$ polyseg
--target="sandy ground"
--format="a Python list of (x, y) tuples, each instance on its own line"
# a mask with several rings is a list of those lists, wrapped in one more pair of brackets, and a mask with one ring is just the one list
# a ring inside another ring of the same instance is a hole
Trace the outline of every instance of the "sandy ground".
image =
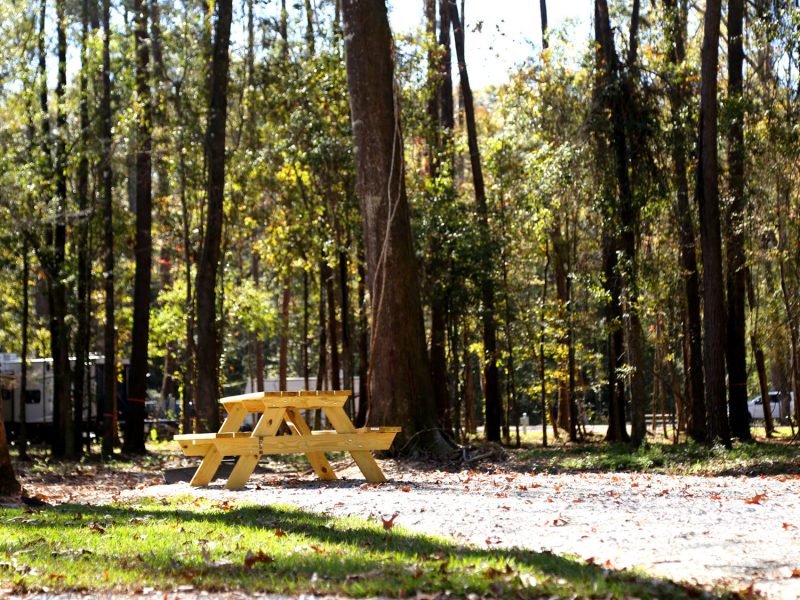
[(462, 543), (488, 547), (515, 547), (574, 555), (616, 568), (639, 567), (647, 573), (706, 586), (716, 585), (778, 599), (800, 599), (800, 476), (763, 477), (704, 477), (634, 474), (567, 474), (551, 475), (497, 471), (493, 473), (427, 471), (412, 470), (392, 461), (381, 463), (391, 481), (384, 484), (365, 484), (355, 466), (338, 469), (344, 480), (331, 483), (318, 482), (310, 476), (264, 473), (253, 476), (244, 491), (226, 491), (221, 479), (204, 488), (192, 489), (187, 483), (141, 486), (123, 493), (123, 497), (187, 494), (259, 504), (281, 503), (338, 516), (354, 515), (374, 520), (397, 513), (396, 524), (415, 531), (449, 536)]

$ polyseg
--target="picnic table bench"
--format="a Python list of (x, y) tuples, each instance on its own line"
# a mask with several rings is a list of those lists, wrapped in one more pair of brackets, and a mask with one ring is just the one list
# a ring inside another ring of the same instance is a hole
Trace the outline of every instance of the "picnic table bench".
[[(225, 485), (226, 489), (242, 489), (263, 455), (298, 453), (305, 454), (317, 476), (323, 480), (335, 480), (337, 477), (324, 452), (348, 451), (368, 482), (385, 482), (385, 477), (369, 451), (388, 450), (401, 427), (381, 427), (355, 428), (344, 410), (344, 403), (351, 394), (349, 390), (337, 391), (261, 392), (222, 398), (221, 402), (228, 414), (217, 433), (176, 435), (173, 439), (178, 442), (186, 456), (199, 456), (203, 458), (190, 483), (194, 486), (205, 486), (212, 480), (225, 456), (239, 457)], [(321, 409), (334, 430), (312, 431), (299, 411)], [(239, 431), (250, 413), (261, 415), (252, 431)], [(282, 423), (287, 425), (289, 434), (279, 435)]]

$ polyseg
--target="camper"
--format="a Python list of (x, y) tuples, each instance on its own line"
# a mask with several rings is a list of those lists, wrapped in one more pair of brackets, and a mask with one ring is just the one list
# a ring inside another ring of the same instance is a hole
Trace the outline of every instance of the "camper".
[[(41, 437), (46, 435), (53, 422), (53, 393), (54, 379), (52, 358), (29, 358), (27, 362), (27, 388), (24, 395), (25, 420), (29, 434), (33, 437)], [(21, 376), (22, 362), (18, 354), (0, 353), (0, 411), (9, 437), (16, 437), (22, 419), (23, 395), (21, 389)], [(87, 425), (87, 430), (94, 430), (99, 424), (105, 405), (103, 394), (103, 375), (105, 364), (104, 357), (99, 355), (90, 355), (85, 386), (87, 397), (91, 399), (84, 407), (83, 420)], [(127, 397), (127, 360), (124, 360), (121, 376), (118, 381), (117, 391), (118, 409), (123, 413)], [(74, 359), (71, 359), (71, 367), (74, 367)]]

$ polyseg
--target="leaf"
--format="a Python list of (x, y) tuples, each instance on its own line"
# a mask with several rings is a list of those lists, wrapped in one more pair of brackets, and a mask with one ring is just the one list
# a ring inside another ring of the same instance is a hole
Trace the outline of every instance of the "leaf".
[(105, 533), (105, 528), (99, 523), (95, 521), (92, 521), (87, 524), (87, 526), (89, 529), (98, 533), (101, 534)]
[(280, 529), (276, 529), (273, 534), (277, 537), (284, 537), (287, 535), (286, 532), (285, 532)]
[(761, 504), (762, 502), (763, 501), (767, 499), (767, 495), (765, 494), (757, 494), (751, 498), (747, 498), (744, 500), (746, 504)]
[(403, 492), (410, 492), (411, 490), (411, 488), (409, 487), (402, 487), (401, 490)]
[(250, 571), (255, 565), (259, 563), (268, 564), (273, 562), (275, 560), (273, 558), (262, 551), (259, 550), (258, 552), (254, 553), (252, 551), (248, 551), (245, 557), (244, 562), (244, 567), (245, 571)]
[(796, 530), (797, 526), (791, 523), (785, 522), (783, 522), (782, 527), (786, 530)]
[(395, 520), (399, 514), (400, 513), (395, 513), (388, 519), (386, 519), (381, 516), (382, 523), (385, 530), (391, 530), (394, 525)]

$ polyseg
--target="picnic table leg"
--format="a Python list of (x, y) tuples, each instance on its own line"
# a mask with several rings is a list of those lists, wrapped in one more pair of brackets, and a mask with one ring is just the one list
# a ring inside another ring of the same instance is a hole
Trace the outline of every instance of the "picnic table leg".
[[(336, 480), (337, 476), (323, 452), (307, 452), (306, 456), (315, 472), (318, 477), (323, 480)], [(290, 427), (294, 427), (298, 435), (312, 435), (311, 431), (298, 409), (291, 408), (286, 410), (289, 421)]]
[[(225, 486), (228, 490), (242, 489), (253, 472), (261, 457), (260, 455), (242, 455), (238, 459)], [(270, 437), (275, 435), (283, 420), (285, 409), (281, 408), (272, 408), (265, 411), (260, 418), (252, 433), (252, 437)]]
[[(386, 478), (369, 450), (355, 450), (349, 452), (367, 481), (372, 483), (385, 482)], [(355, 433), (355, 428), (342, 407), (324, 407), (323, 409), (330, 423), (338, 433)]]
[(221, 463), (223, 457), (219, 452), (216, 447), (212, 445), (208, 450), (190, 483), (191, 486), (205, 486), (212, 480)]

